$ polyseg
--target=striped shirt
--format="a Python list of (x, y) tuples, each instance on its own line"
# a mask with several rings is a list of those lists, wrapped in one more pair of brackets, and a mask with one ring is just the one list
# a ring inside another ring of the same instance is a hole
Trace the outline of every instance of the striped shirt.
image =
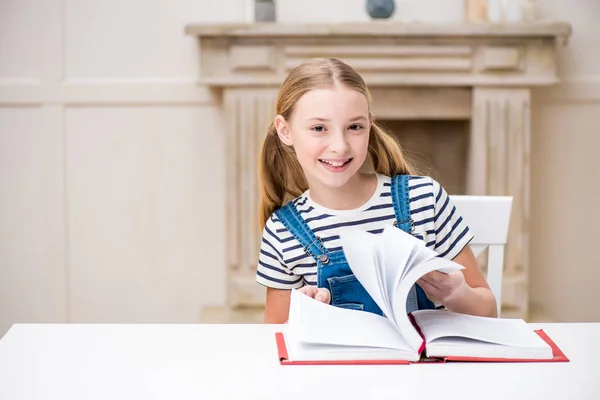
[[(458, 214), (447, 193), (440, 184), (430, 177), (411, 176), (409, 180), (409, 192), (411, 216), (415, 226), (414, 234), (422, 235), (428, 247), (435, 250), (441, 257), (452, 259), (471, 241), (473, 237), (467, 225)], [(340, 230), (350, 226), (362, 229), (374, 234), (380, 234), (386, 226), (393, 224), (395, 217), (391, 194), (391, 177), (378, 174), (378, 183), (376, 191), (370, 199), (359, 208), (350, 210), (333, 210), (325, 208), (312, 201), (309, 190), (293, 200), (300, 214), (314, 233), (321, 238), (325, 247), (330, 251), (342, 250), (339, 238)], [(311, 256), (306, 255), (300, 242), (296, 240), (274, 213), (267, 221), (263, 233), (255, 281), (265, 286), (280, 289), (298, 288), (307, 285), (316, 285), (317, 275), (317, 263)]]

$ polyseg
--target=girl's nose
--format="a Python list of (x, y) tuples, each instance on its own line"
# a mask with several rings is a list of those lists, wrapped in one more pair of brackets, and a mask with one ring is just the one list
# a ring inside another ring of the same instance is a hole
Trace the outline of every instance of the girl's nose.
[(344, 131), (338, 132), (340, 131), (331, 132), (330, 137), (329, 149), (333, 152), (337, 153), (342, 154), (346, 152), (348, 148), (348, 144), (346, 136)]

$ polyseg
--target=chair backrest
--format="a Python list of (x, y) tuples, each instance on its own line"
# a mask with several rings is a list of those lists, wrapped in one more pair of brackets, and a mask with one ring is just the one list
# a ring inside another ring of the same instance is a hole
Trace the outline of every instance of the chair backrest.
[(487, 268), (487, 274), (486, 278), (492, 292), (496, 298), (499, 317), (501, 309), (502, 282), (504, 259), (504, 249), (507, 239), (513, 198), (509, 196), (485, 196), (451, 195), (451, 199), (456, 207), (458, 212), (463, 218), (473, 233), (474, 238), (470, 244), (476, 257), (488, 247)]

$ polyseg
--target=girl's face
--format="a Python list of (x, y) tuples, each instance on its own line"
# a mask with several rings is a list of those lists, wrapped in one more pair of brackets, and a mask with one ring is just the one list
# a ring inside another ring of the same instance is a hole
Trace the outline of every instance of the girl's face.
[(365, 161), (367, 154), (370, 128), (372, 121), (367, 100), (363, 94), (358, 91), (337, 84), (334, 88), (311, 90), (302, 96), (296, 104), (288, 122), (279, 115), (275, 122), (279, 136), (283, 143), (293, 146), (298, 160), (304, 172), (311, 191), (344, 187), (355, 175)]

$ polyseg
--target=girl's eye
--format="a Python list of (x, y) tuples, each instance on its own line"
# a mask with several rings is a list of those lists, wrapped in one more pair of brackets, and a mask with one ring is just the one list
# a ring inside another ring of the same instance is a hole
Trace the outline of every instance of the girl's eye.
[(322, 126), (316, 126), (311, 129), (317, 132), (323, 132), (325, 128)]
[(361, 125), (357, 124), (353, 124), (349, 126), (349, 129), (352, 130), (359, 130), (363, 128)]

